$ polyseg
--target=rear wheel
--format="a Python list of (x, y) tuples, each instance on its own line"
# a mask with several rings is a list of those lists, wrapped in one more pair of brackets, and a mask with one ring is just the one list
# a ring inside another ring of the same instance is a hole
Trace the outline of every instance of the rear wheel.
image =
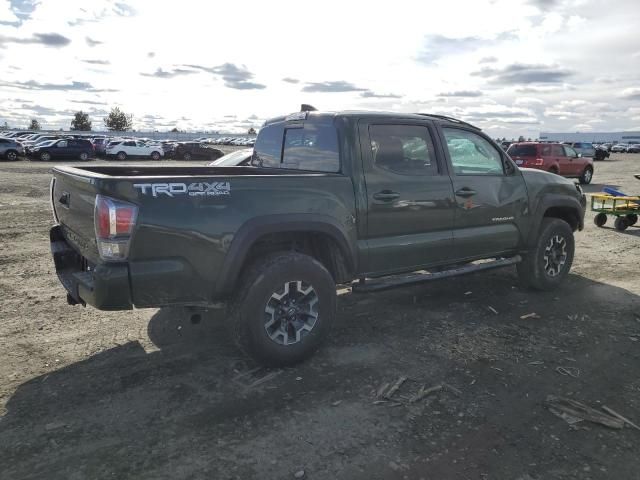
[(183, 159), (187, 161), (191, 160), (192, 157), (190, 153), (188, 152), (186, 152), (185, 154), (184, 152)]
[(638, 215), (636, 214), (628, 214), (627, 216), (626, 214), (626, 219), (629, 226), (632, 226), (636, 224), (638, 220)]
[(606, 214), (601, 212), (597, 214), (594, 218), (594, 224), (599, 227), (601, 227), (605, 225), (607, 221), (607, 216)]
[(81, 159), (79, 160), (86, 161), (88, 158), (88, 154), (86, 152), (82, 152), (79, 157)]
[(312, 355), (328, 334), (335, 315), (336, 303), (335, 283), (331, 275), (323, 265), (310, 256), (293, 252), (282, 252), (265, 257), (253, 264), (243, 276), (238, 286), (238, 293), (230, 306), (231, 326), (239, 346), (262, 364), (272, 366), (283, 366), (298, 363)]
[(125, 152), (121, 151), (122, 152), (118, 152), (116, 156), (118, 160), (122, 160), (120, 161), (126, 160), (127, 156), (127, 154)]
[(549, 170), (549, 172), (557, 175), (558, 173), (559, 175), (559, 171), (557, 167), (551, 167)]
[(581, 184), (588, 184), (591, 182), (593, 175), (593, 168), (589, 166), (584, 169), (584, 170), (582, 174), (579, 178), (580, 185)]
[(614, 228), (619, 231), (624, 231), (628, 228), (629, 224), (626, 217), (624, 216), (621, 216), (617, 217), (614, 223)]
[(16, 161), (18, 157), (18, 155), (17, 151), (13, 150), (10, 150), (6, 152), (6, 159), (9, 161)]
[(46, 152), (42, 152), (40, 155), (40, 160), (45, 161), (49, 161), (51, 160), (51, 156), (50, 153)]
[(151, 155), (152, 160), (157, 161), (160, 159), (160, 155), (159, 152), (155, 152), (154, 150)]
[(518, 275), (521, 285), (540, 290), (553, 290), (561, 284), (571, 268), (575, 248), (573, 232), (569, 224), (562, 220), (555, 218), (544, 218), (541, 225), (538, 239), (536, 243), (525, 256), (522, 262), (517, 265)]

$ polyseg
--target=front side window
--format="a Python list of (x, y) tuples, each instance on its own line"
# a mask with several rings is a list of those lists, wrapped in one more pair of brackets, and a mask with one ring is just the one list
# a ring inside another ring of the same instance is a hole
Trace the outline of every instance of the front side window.
[(334, 173), (340, 171), (339, 155), (336, 128), (330, 124), (316, 124), (307, 122), (303, 128), (290, 128), (285, 130), (282, 166), (288, 168), (315, 171), (330, 172)]
[(566, 157), (577, 157), (577, 153), (576, 152), (573, 148), (566, 146), (564, 146), (565, 154)]
[(423, 126), (411, 125), (370, 125), (369, 132), (374, 166), (399, 174), (408, 175), (438, 175), (433, 144), (428, 128)]
[(443, 128), (444, 135), (451, 160), (454, 173), (458, 175), (503, 175), (504, 173), (502, 158), (499, 152), (491, 143), (481, 136), (473, 132), (455, 128)]

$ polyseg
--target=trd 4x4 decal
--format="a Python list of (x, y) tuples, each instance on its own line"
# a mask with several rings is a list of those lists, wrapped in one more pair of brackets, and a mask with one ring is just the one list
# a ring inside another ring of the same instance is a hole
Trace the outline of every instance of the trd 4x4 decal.
[(162, 194), (171, 197), (186, 194), (190, 196), (213, 196), (230, 195), (231, 190), (229, 182), (195, 182), (190, 184), (184, 183), (154, 183), (134, 184), (133, 187), (139, 189), (143, 195), (151, 194), (154, 198)]

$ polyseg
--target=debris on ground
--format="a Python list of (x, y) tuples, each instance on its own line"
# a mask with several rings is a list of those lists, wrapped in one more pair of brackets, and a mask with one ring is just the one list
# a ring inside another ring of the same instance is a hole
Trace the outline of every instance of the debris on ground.
[(602, 406), (602, 409), (613, 416), (618, 418), (630, 426), (640, 431), (640, 427), (625, 417), (621, 415), (612, 409), (606, 406)]
[(431, 387), (427, 388), (424, 384), (420, 389), (414, 396), (409, 399), (409, 403), (414, 403), (424, 398), (432, 393), (438, 392), (443, 389), (443, 385), (438, 385)]
[(540, 319), (541, 317), (541, 316), (534, 312), (526, 314), (520, 316), (520, 319), (524, 320), (527, 319)]
[(407, 379), (408, 377), (404, 376), (400, 376), (397, 380), (389, 389), (383, 396), (384, 399), (390, 400), (393, 395), (397, 392), (402, 385)]
[(568, 366), (558, 366), (557, 368), (556, 366), (556, 371), (562, 375), (566, 376), (570, 376), (574, 378), (578, 378), (580, 375), (580, 369), (576, 367)]
[(497, 315), (500, 313), (493, 307), (491, 306), (488, 306), (488, 309), (493, 313)]
[(301, 479), (305, 477), (305, 472), (304, 470), (300, 470), (296, 472), (295, 471), (294, 478), (299, 479)]
[(624, 427), (625, 422), (618, 417), (603, 413), (575, 400), (564, 397), (549, 395), (544, 403), (550, 412), (566, 421), (572, 425), (580, 421), (585, 420), (603, 425), (615, 429), (620, 429)]

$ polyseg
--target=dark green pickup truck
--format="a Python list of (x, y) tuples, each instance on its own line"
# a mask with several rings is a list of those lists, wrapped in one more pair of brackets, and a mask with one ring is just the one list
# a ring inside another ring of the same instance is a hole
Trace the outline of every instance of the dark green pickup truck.
[(206, 308), (228, 303), (229, 321), (242, 345), (263, 364), (290, 365), (305, 358), (316, 349), (329, 330), (335, 314), (337, 284), (350, 284), (355, 292), (366, 292), (515, 264), (521, 282), (537, 289), (553, 289), (564, 279), (571, 266), (574, 253), (573, 232), (583, 228), (585, 198), (579, 186), (559, 176), (536, 170), (518, 169), (502, 149), (476, 127), (455, 119), (436, 115), (359, 112), (328, 113), (304, 111), (266, 121), (257, 139), (250, 167), (118, 166), (97, 165), (55, 168), (51, 186), (51, 198), (56, 224), (49, 235), (57, 273), (68, 293), (69, 304), (89, 304), (105, 311), (176, 305)]

